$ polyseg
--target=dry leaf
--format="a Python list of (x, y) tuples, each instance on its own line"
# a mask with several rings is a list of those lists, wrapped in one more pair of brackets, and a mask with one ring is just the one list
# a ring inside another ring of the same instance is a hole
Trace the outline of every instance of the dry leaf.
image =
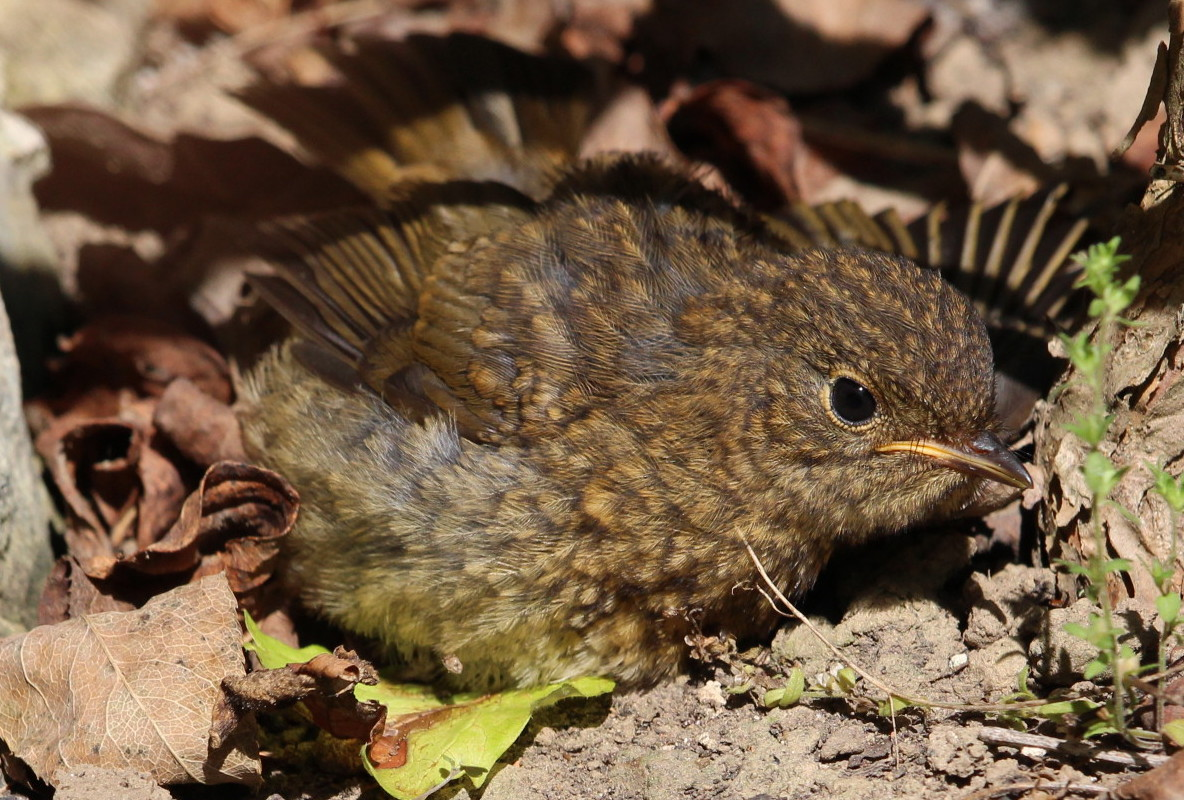
[(270, 577), (279, 548), (279, 538), (287, 534), (296, 520), (299, 497), (283, 477), (264, 469), (234, 462), (220, 462), (209, 469), (198, 488), (186, 501), (176, 522), (166, 535), (157, 542), (123, 559), (103, 556), (80, 560), (82, 567), (92, 579), (108, 582), (115, 596), (134, 595), (144, 584), (145, 576), (172, 576), (185, 580), (194, 569), (198, 576), (225, 571), (232, 589), (240, 595), (260, 586)]
[(52, 785), (60, 771), (87, 765), (138, 770), (149, 773), (158, 783), (257, 783), (260, 765), (247, 737), (254, 738), (253, 720), (244, 717), (240, 735), (227, 738), (220, 751), (209, 748), (211, 721), (222, 700), (221, 680), (244, 672), (235, 600), (223, 577), (213, 577), (155, 598), (137, 611), (97, 613), (0, 641), (0, 735), (12, 751)]
[(38, 608), (38, 625), (52, 625), (87, 615), (112, 611), (129, 611), (135, 608), (134, 604), (125, 600), (120, 600), (103, 593), (81, 568), (76, 559), (70, 556), (63, 556), (55, 564), (45, 582)]
[(156, 431), (166, 438), (188, 459), (199, 466), (206, 467), (220, 461), (244, 461), (246, 457), (243, 450), (240, 427), (237, 418), (229, 405), (203, 392), (190, 380), (182, 378), (172, 382), (161, 397), (153, 416), (153, 424)]
[(718, 80), (696, 87), (675, 109), (669, 119), (670, 134), (683, 151), (693, 158), (711, 163), (718, 167), (730, 184), (755, 206), (762, 208), (780, 208), (803, 197), (799, 179), (802, 158), (810, 155), (802, 140), (801, 127), (784, 97), (775, 92), (742, 80)]
[(1131, 779), (1114, 790), (1113, 796), (1122, 800), (1184, 800), (1184, 750), (1176, 753), (1165, 763), (1146, 773)]
[(789, 93), (816, 93), (848, 88), (871, 75), (888, 54), (904, 45), (930, 15), (925, 3), (914, 0), (742, 0), (690, 3), (673, 0), (658, 0), (654, 14), (638, 22), (639, 38), (647, 54), (646, 65), (650, 73), (666, 70), (676, 74), (696, 74), (708, 63), (716, 74), (742, 78)]
[(241, 678), (229, 679), (223, 683), (231, 702), (240, 709), (254, 711), (279, 709), (303, 700), (315, 724), (335, 737), (365, 741), (381, 733), (385, 724), (385, 709), (376, 703), (359, 701), (354, 697), (353, 688), (359, 684), (372, 686), (378, 683), (378, 674), (374, 667), (354, 652), (339, 647), (332, 653), (320, 653), (305, 663), (291, 663), (279, 668), (255, 671)]
[(167, 142), (151, 137), (100, 111), (66, 106), (25, 109), (26, 113), (47, 135), (55, 170), (35, 187), (42, 208), (79, 211), (91, 219), (135, 231), (148, 229), (162, 231), (189, 226), (204, 215), (262, 219), (277, 215), (306, 212), (359, 202), (360, 196), (326, 170), (307, 167), (272, 144), (256, 137), (224, 141), (181, 134)]

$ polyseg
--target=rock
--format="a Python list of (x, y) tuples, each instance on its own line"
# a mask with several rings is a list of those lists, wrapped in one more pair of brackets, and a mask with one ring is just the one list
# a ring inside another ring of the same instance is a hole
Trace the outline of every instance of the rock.
[(14, 114), (0, 112), (0, 223), (0, 439), (6, 446), (0, 449), (0, 637), (18, 632), (36, 622), (36, 601), (52, 560), (48, 535), (49, 501), (33, 452), (22, 409), (21, 368), (3, 297), (19, 297), (22, 310), (37, 308), (41, 297), (12, 291), (14, 287), (29, 288), (30, 284), (20, 278), (33, 274), (25, 269), (30, 263), (42, 265), (49, 256), (49, 245), (39, 227), (30, 185), (49, 163), (44, 143), (36, 129)]

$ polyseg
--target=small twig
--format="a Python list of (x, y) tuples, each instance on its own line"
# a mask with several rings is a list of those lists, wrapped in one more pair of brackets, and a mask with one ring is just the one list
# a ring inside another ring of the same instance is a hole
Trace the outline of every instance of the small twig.
[(1039, 781), (1009, 784), (1005, 786), (988, 788), (976, 791), (966, 796), (961, 800), (987, 800), (991, 798), (1002, 797), (1014, 794), (1025, 794), (1031, 791), (1056, 792), (1066, 793), (1071, 792), (1083, 794), (1108, 795), (1112, 791), (1105, 787), (1087, 784), (1071, 783), (1051, 783)]
[[(886, 695), (890, 706), (894, 698), (914, 706), (959, 711), (988, 712), (1007, 712), (1048, 705), (1054, 701), (1044, 700), (1021, 701), (1009, 703), (979, 704), (952, 703), (913, 697), (893, 689), (861, 667), (837, 646), (830, 641), (777, 587), (764, 568), (762, 563), (750, 544), (745, 540), (745, 547), (759, 574), (772, 596), (758, 587), (758, 591), (768, 600), (775, 611), (783, 616), (795, 618), (804, 626), (838, 659)], [(788, 612), (777, 606), (781, 603)]]
[(978, 733), (978, 738), (989, 744), (1012, 746), (1018, 748), (1031, 747), (1078, 759), (1086, 759), (1129, 767), (1145, 768), (1158, 766), (1168, 761), (1169, 756), (1109, 750), (1081, 741), (1070, 741), (1048, 736), (1018, 731), (997, 727), (982, 727)]

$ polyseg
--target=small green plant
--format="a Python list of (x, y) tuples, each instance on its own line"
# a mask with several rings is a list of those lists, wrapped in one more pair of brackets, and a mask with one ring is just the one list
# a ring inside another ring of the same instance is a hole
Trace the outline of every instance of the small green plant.
[[(1084, 677), (1091, 680), (1109, 672), (1112, 690), (1107, 706), (1085, 730), (1086, 737), (1115, 731), (1134, 743), (1145, 742), (1150, 734), (1130, 728), (1127, 709), (1134, 698), (1131, 679), (1141, 671), (1139, 659), (1129, 646), (1121, 642), (1127, 633), (1116, 623), (1113, 604), (1106, 588), (1109, 576), (1132, 569), (1129, 559), (1110, 558), (1101, 511), (1112, 506), (1128, 517), (1134, 516), (1111, 500), (1111, 494), (1130, 468), (1117, 465), (1101, 448), (1113, 420), (1106, 392), (1106, 364), (1113, 348), (1112, 339), (1118, 326), (1135, 324), (1123, 316), (1141, 285), (1137, 275), (1120, 281), (1117, 270), (1130, 257), (1118, 254), (1118, 237), (1073, 256), (1084, 272), (1077, 285), (1088, 288), (1094, 296), (1088, 311), (1095, 324), (1095, 336), (1088, 328), (1073, 336), (1062, 336), (1068, 355), (1089, 392), (1089, 407), (1068, 429), (1088, 447), (1081, 471), (1091, 497), (1090, 530), (1094, 548), (1085, 564), (1062, 562), (1067, 569), (1085, 578), (1085, 594), (1100, 610), (1090, 615), (1085, 625), (1070, 623), (1064, 629), (1094, 646), (1098, 655), (1087, 665)], [(1184, 479), (1174, 478), (1162, 468), (1151, 466), (1155, 489), (1172, 511), (1171, 553), (1168, 559), (1147, 565), (1160, 594), (1156, 602), (1163, 623), (1156, 664), (1145, 669), (1163, 672), (1167, 645), (1178, 630), (1181, 596), (1172, 590), (1177, 549), (1176, 523), (1184, 505)], [(1162, 720), (1162, 692), (1156, 704)]]

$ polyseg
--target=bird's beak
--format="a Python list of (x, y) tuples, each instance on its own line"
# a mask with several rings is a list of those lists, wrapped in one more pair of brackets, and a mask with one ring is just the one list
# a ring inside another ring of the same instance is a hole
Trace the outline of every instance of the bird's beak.
[(880, 452), (907, 452), (931, 458), (939, 464), (966, 474), (995, 481), (1022, 489), (1032, 486), (1032, 479), (1018, 458), (992, 433), (984, 432), (979, 434), (964, 448), (954, 447), (929, 439), (890, 442), (875, 448)]

